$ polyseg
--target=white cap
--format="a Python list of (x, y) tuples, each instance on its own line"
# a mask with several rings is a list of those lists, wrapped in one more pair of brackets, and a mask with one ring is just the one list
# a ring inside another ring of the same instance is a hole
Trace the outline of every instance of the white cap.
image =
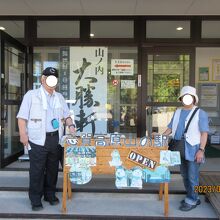
[(185, 86), (183, 87), (182, 88), (180, 93), (180, 97), (179, 95), (178, 100), (180, 100), (180, 98), (187, 94), (194, 96), (196, 101), (196, 105), (198, 103), (199, 99), (196, 93), (196, 88), (189, 86)]

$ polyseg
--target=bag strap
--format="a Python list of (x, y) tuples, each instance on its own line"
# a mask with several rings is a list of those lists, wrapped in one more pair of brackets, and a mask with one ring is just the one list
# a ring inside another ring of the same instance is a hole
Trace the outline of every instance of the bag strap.
[(188, 128), (195, 114), (198, 110), (200, 108), (197, 107), (193, 112), (190, 118), (184, 131), (184, 134), (187, 133)]

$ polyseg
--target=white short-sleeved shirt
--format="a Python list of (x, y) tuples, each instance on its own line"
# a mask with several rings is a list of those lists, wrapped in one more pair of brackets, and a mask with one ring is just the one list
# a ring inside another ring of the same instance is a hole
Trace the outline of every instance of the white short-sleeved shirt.
[[(59, 129), (54, 129), (52, 126), (52, 120), (54, 119), (58, 119), (58, 115), (56, 115), (56, 111), (54, 110), (53, 105), (55, 96), (55, 92), (51, 95), (43, 88), (46, 95), (47, 102), (47, 106), (46, 125), (46, 132), (52, 132), (57, 130)], [(20, 107), (19, 111), (17, 115), (17, 118), (21, 118), (27, 120), (29, 119), (29, 113), (31, 106), (31, 97), (33, 90), (30, 90), (25, 94)], [(66, 118), (70, 116), (70, 112), (66, 102), (65, 101), (65, 100), (61, 94), (58, 94), (62, 97), (62, 101), (61, 106), (63, 107), (63, 111), (64, 113), (63, 117)], [(43, 106), (42, 107), (43, 109)]]

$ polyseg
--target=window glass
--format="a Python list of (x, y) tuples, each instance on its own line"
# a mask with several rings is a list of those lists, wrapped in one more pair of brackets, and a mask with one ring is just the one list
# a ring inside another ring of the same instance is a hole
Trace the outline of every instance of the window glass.
[(160, 134), (163, 134), (167, 128), (167, 127), (170, 122), (175, 111), (177, 107), (175, 106), (146, 106), (146, 129), (149, 135), (150, 134), (153, 132), (156, 132)]
[(220, 21), (202, 21), (202, 38), (220, 38)]
[(148, 83), (147, 87), (148, 95), (148, 102), (176, 102), (180, 91), (180, 89), (183, 85), (187, 85), (189, 82), (189, 71), (190, 59), (189, 61), (190, 55), (175, 55), (170, 54), (164, 55), (159, 54), (157, 55), (148, 55)]
[[(113, 48), (109, 48), (108, 69), (108, 103), (110, 108), (109, 112), (112, 118), (109, 122), (109, 133), (115, 132), (136, 134), (137, 124), (137, 120), (136, 122), (137, 116), (137, 48), (119, 48), (115, 47)], [(122, 67), (128, 65), (133, 65), (129, 71), (120, 72), (114, 67), (118, 65)], [(118, 85), (115, 85), (115, 81), (119, 83)], [(118, 64), (117, 62), (122, 62)]]
[[(40, 78), (42, 70), (50, 65), (59, 69), (59, 84), (58, 89), (63, 95), (69, 104), (68, 104), (75, 116), (77, 122), (78, 132), (92, 133), (95, 125), (95, 131), (100, 134), (117, 132), (122, 133), (129, 133), (135, 137), (137, 128), (137, 47), (34, 47), (34, 88), (39, 88), (40, 84)], [(96, 120), (94, 124), (91, 123), (92, 120)], [(94, 115), (92, 111), (97, 112)]]
[(5, 44), (4, 57), (5, 55), (5, 74), (4, 72), (5, 78), (5, 88), (4, 86), (5, 92), (4, 91), (5, 96), (5, 100), (18, 100), (22, 97), (23, 93), (22, 84), (21, 84), (24, 79), (25, 67), (25, 54), (17, 49), (8, 44)]
[(134, 34), (134, 22), (132, 21), (123, 21), (117, 20), (119, 21), (91, 21), (91, 26), (90, 37), (93, 38), (133, 38)]
[(4, 123), (4, 143), (4, 158), (6, 158), (21, 151), (23, 149), (23, 145), (21, 144), (20, 139), (18, 127), (17, 120), (15, 120), (19, 109), (17, 105), (4, 105), (4, 113), (3, 117)]
[(40, 38), (79, 38), (80, 36), (80, 22), (78, 21), (37, 21), (37, 37)]
[[(10, 35), (15, 38), (24, 38), (24, 21), (12, 20), (0, 20), (0, 26), (2, 30), (3, 30)], [(5, 29), (2, 29), (3, 28)]]
[[(190, 21), (156, 21), (148, 20), (150, 21), (146, 21), (146, 38), (190, 38)], [(179, 29), (181, 30), (177, 30), (177, 28)]]

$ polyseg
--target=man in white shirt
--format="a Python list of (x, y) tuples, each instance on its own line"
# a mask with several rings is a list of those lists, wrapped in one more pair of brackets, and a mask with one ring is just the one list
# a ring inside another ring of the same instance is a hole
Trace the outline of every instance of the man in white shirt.
[(58, 147), (59, 142), (63, 134), (63, 122), (66, 122), (66, 124), (69, 128), (70, 133), (75, 133), (75, 122), (71, 119), (69, 110), (64, 98), (61, 94), (55, 91), (58, 80), (58, 72), (55, 68), (49, 67), (43, 71), (41, 79), (42, 86), (39, 89), (31, 90), (26, 93), (24, 97), (17, 116), (21, 143), (29, 149), (30, 166), (29, 175), (30, 173), (29, 194), (33, 212), (43, 209), (41, 201), (42, 196), (44, 196), (44, 200), (48, 202), (52, 205), (55, 205), (59, 203), (59, 199), (55, 196), (57, 179), (58, 175), (59, 162), (61, 151), (60, 147)]

